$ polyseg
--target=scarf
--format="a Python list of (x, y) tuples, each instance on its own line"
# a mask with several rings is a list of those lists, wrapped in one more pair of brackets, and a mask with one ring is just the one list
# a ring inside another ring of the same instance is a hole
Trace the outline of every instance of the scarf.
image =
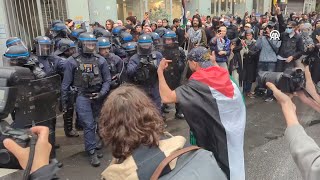
[(189, 33), (190, 41), (195, 44), (199, 44), (201, 40), (202, 36), (202, 32), (200, 28), (196, 31), (195, 32), (194, 28), (190, 28), (189, 31)]
[(226, 42), (224, 38), (218, 38), (217, 41), (217, 47), (219, 51), (223, 51), (225, 47), (226, 43)]

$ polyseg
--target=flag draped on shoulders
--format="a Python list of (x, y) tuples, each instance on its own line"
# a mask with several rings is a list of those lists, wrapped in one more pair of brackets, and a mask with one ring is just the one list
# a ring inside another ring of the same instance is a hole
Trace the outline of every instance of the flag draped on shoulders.
[(230, 80), (228, 71), (222, 68), (215, 66), (195, 71), (190, 78), (188, 83), (176, 89), (177, 99), (181, 106), (187, 122), (196, 139), (197, 145), (206, 149), (212, 152), (217, 160), (221, 168), (230, 180), (245, 180), (243, 143), (244, 145), (244, 134), (246, 119), (246, 111), (244, 102), (240, 91), (236, 84)]

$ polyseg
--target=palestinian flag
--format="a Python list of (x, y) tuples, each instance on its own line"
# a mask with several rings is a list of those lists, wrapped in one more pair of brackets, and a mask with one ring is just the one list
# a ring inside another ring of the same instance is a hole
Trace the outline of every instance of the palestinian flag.
[(230, 180), (244, 180), (245, 178), (243, 144), (244, 146), (244, 135), (246, 119), (246, 111), (244, 102), (240, 91), (236, 84), (230, 79), (228, 71), (220, 67), (213, 66), (194, 72), (190, 78), (188, 83), (176, 89), (177, 99), (181, 106), (187, 122), (190, 126), (190, 130), (195, 138), (197, 145), (212, 152), (217, 160), (221, 168)]

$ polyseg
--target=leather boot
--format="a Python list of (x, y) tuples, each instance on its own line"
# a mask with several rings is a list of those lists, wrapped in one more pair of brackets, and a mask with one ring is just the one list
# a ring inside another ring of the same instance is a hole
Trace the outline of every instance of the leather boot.
[(94, 151), (96, 150), (92, 150), (88, 152), (89, 156), (90, 164), (94, 167), (96, 167), (100, 166), (100, 161), (96, 152)]

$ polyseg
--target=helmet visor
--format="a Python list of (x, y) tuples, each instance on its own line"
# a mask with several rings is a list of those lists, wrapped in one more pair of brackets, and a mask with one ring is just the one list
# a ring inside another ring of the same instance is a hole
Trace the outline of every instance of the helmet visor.
[(39, 56), (50, 56), (53, 52), (53, 45), (51, 44), (37, 44), (36, 47), (36, 55)]
[(27, 64), (29, 57), (22, 56), (20, 57), (11, 57), (3, 56), (3, 65), (4, 67), (15, 66), (22, 66), (26, 64)]
[(151, 54), (152, 50), (152, 43), (140, 43), (142, 44), (138, 44), (137, 51), (139, 55), (147, 55)]
[(98, 52), (97, 47), (98, 49), (98, 45), (97, 41), (83, 41), (82, 44), (82, 52), (84, 53), (93, 54)]

